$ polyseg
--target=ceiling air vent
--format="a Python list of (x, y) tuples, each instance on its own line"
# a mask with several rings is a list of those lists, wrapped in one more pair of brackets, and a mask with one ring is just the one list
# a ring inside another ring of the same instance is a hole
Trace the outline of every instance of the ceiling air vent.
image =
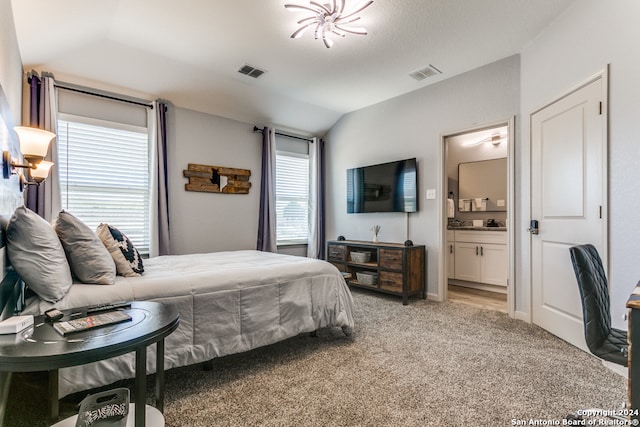
[(238, 71), (240, 73), (246, 75), (250, 77), (257, 78), (261, 76), (261, 75), (265, 73), (265, 71), (257, 68), (250, 65), (245, 64), (245, 65), (241, 67)]
[(419, 70), (413, 72), (409, 74), (409, 76), (418, 81), (420, 81), (426, 78), (434, 76), (438, 74), (441, 74), (442, 72), (432, 65), (430, 63), (429, 66)]

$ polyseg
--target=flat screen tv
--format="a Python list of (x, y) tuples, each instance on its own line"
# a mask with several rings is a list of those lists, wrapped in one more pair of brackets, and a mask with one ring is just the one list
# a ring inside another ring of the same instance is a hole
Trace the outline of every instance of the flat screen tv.
[(349, 169), (347, 171), (347, 213), (388, 212), (414, 212), (418, 211), (417, 184), (417, 169), (416, 158)]

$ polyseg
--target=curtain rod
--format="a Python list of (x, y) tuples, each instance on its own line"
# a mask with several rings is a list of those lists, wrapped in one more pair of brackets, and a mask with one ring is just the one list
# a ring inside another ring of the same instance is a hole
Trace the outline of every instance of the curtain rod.
[(150, 102), (142, 99), (130, 97), (100, 90), (89, 88), (65, 82), (55, 81), (54, 86), (58, 88), (71, 91), (85, 94), (119, 101), (133, 104), (153, 109), (153, 104)]
[[(296, 139), (304, 141), (311, 143), (313, 143), (313, 139), (307, 138), (302, 137), (284, 133), (279, 132), (275, 132), (276, 135), (294, 139)], [(253, 132), (263, 132), (265, 128), (260, 128), (254, 125)]]

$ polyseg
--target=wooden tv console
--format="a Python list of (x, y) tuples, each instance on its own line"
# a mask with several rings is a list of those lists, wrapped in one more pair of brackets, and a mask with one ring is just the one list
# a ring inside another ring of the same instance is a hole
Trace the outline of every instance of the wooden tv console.
[[(425, 279), (426, 275), (426, 251), (424, 245), (408, 246), (395, 243), (377, 243), (361, 241), (337, 240), (327, 242), (327, 260), (333, 264), (341, 271), (346, 273), (346, 281), (350, 286), (374, 290), (380, 292), (401, 296), (404, 305), (408, 305), (408, 297), (421, 294), (423, 299), (426, 299)], [(365, 274), (377, 274), (377, 279), (371, 284), (364, 284), (357, 280), (358, 273)], [(368, 253), (370, 259), (366, 262), (357, 262), (351, 257), (352, 252)]]

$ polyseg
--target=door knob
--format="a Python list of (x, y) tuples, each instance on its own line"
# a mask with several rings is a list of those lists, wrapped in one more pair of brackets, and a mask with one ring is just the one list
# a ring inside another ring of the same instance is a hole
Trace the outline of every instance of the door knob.
[(539, 234), (538, 221), (536, 220), (531, 220), (530, 223), (530, 228), (527, 229), (527, 231), (531, 233), (536, 235)]

